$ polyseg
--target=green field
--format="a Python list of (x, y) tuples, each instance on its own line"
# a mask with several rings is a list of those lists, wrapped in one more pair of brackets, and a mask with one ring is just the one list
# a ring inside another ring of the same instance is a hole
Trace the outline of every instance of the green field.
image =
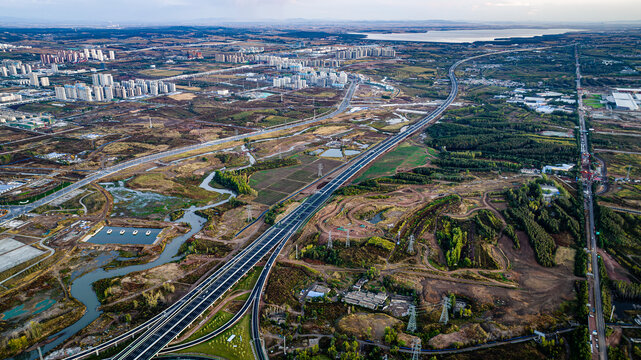
[(425, 165), (427, 156), (426, 150), (422, 147), (411, 145), (407, 143), (403, 143), (392, 151), (386, 154), (379, 160), (375, 162), (358, 178), (353, 182), (357, 183), (364, 180), (390, 175), (393, 175), (398, 167), (408, 168), (412, 168)]
[(601, 99), (601, 95), (591, 95), (583, 101), (585, 105), (589, 106), (596, 109), (605, 107), (604, 106), (604, 105), (600, 103)]

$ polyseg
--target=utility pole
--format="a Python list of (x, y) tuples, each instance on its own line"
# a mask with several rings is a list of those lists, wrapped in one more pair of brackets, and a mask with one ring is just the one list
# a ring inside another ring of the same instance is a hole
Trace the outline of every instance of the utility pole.
[(450, 300), (447, 296), (443, 296), (442, 303), (442, 313), (439, 322), (445, 324), (447, 324), (449, 320), (449, 311), (451, 304), (450, 305)]
[(612, 321), (614, 310), (615, 312), (615, 305), (612, 305), (612, 307), (610, 316), (609, 320), (610, 318), (610, 322)]
[(626, 180), (629, 181), (630, 181), (630, 175), (631, 165), (628, 165), (627, 177)]
[(407, 248), (408, 253), (413, 254), (414, 252), (414, 235), (412, 234), (409, 239), (408, 250)]
[(420, 359), (421, 345), (420, 339), (415, 339), (413, 344), (412, 351), (412, 360), (418, 360)]
[(347, 229), (346, 236), (346, 247), (349, 248), (350, 246), (350, 231), (351, 230)]
[(332, 233), (333, 232), (329, 231), (328, 238), (327, 248), (330, 249), (332, 249), (333, 246), (332, 241)]
[(409, 306), (409, 319), (407, 327), (407, 332), (415, 332), (417, 327), (416, 318), (416, 308), (413, 304)]
[(297, 260), (299, 259), (298, 250), (298, 246), (296, 243), (295, 248), (295, 259)]

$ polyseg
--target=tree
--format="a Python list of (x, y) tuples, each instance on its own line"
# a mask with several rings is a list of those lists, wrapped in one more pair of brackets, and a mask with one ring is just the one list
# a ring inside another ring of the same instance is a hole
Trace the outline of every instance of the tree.
[(371, 266), (367, 271), (366, 276), (371, 280), (372, 280), (379, 277), (380, 275), (380, 270), (377, 268), (373, 266)]

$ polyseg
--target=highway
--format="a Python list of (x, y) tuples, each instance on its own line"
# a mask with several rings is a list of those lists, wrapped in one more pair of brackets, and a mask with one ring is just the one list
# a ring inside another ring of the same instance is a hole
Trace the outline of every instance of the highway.
[(59, 191), (26, 205), (20, 206), (16, 206), (5, 208), (10, 212), (0, 220), (6, 222), (29, 212), (62, 196), (91, 183), (129, 168), (156, 161), (166, 157), (178, 155), (188, 152), (222, 144), (238, 141), (255, 136), (272, 133), (314, 123), (322, 121), (336, 116), (345, 111), (348, 107), (358, 84), (357, 80), (353, 79), (342, 100), (337, 109), (331, 113), (326, 115), (276, 127), (256, 131), (211, 141), (203, 143), (179, 148), (130, 160), (107, 168), (96, 171), (90, 175)]
[(435, 121), (453, 101), (458, 91), (454, 69), (461, 63), (470, 59), (464, 59), (454, 64), (449, 71), (449, 76), (452, 82), (452, 90), (441, 106), (424, 118), (411, 125), (404, 131), (385, 140), (366, 152), (321, 189), (309, 197), (294, 210), (256, 239), (251, 245), (236, 256), (232, 261), (233, 265), (223, 267), (212, 275), (213, 281), (206, 281), (207, 285), (195, 295), (188, 294), (189, 300), (184, 301), (183, 305), (169, 312), (151, 329), (134, 341), (113, 359), (122, 360), (150, 359), (156, 355), (194, 321), (202, 315), (269, 252), (279, 246), (266, 266), (255, 288), (262, 287), (272, 265), (279, 251), (288, 239), (328, 200), (337, 189), (376, 159), (425, 126)]
[[(448, 71), (451, 87), (448, 97), (432, 112), (420, 120), (407, 127), (406, 130), (389, 138), (363, 154), (361, 158), (351, 165), (340, 175), (322, 188), (321, 193), (327, 191), (333, 192), (370, 163), (380, 156), (405, 140), (423, 128), (434, 123), (439, 116), (449, 107), (456, 97), (458, 93), (458, 84), (455, 72), (456, 68), (463, 63), (475, 59), (483, 57), (508, 53), (546, 49), (547, 47), (541, 47), (539, 48), (532, 48), (501, 51), (483, 54), (463, 59), (458, 61), (451, 66)], [(260, 300), (262, 295), (266, 280), (278, 254), (286, 242), (286, 239), (278, 247), (267, 262), (250, 298), (253, 302), (251, 328), (254, 353), (258, 360), (269, 360), (268, 356), (263, 346), (260, 334)], [(293, 213), (297, 212), (300, 206), (293, 211)], [(258, 287), (261, 291), (255, 291)], [(306, 216), (310, 218), (311, 214)]]
[[(452, 86), (450, 93), (441, 106), (422, 119), (407, 127), (406, 130), (385, 140), (361, 155), (321, 189), (310, 196), (294, 210), (269, 229), (227, 263), (194, 289), (188, 293), (178, 302), (145, 324), (100, 346), (100, 350), (134, 336), (134, 331), (143, 333), (113, 359), (123, 360), (150, 359), (156, 355), (192, 323), (198, 319), (228, 291), (268, 253), (275, 249), (267, 263), (250, 297), (254, 303), (258, 303), (262, 288), (278, 254), (287, 241), (332, 195), (337, 189), (379, 157), (424, 127), (434, 122), (450, 105), (459, 91), (454, 71), (461, 63), (480, 57), (510, 52), (536, 50), (532, 48), (488, 53), (461, 60), (451, 66), (448, 73)], [(355, 88), (354, 81), (347, 92), (345, 99), (336, 111), (326, 117), (334, 116), (346, 108)], [(73, 356), (72, 359), (79, 359), (94, 353), (95, 348)], [(255, 325), (253, 332), (259, 331)], [(299, 126), (305, 123), (298, 123), (294, 126)], [(316, 119), (307, 122), (320, 121)]]
[[(578, 48), (575, 44), (576, 88), (577, 86), (578, 109), (580, 132), (580, 148), (582, 168), (582, 176), (584, 191), (584, 208), (586, 212), (586, 227), (587, 245), (590, 255), (592, 266), (592, 282), (588, 276), (588, 282), (590, 290), (590, 303), (594, 310), (590, 309), (590, 313), (595, 317), (588, 316), (588, 325), (590, 334), (593, 356), (598, 359), (607, 360), (607, 348), (605, 341), (605, 327), (601, 294), (601, 287), (599, 275), (595, 226), (592, 185), (592, 179), (590, 175), (590, 155), (588, 143), (588, 130), (585, 124), (585, 113), (582, 100), (581, 78)], [(596, 338), (591, 334), (596, 331)]]

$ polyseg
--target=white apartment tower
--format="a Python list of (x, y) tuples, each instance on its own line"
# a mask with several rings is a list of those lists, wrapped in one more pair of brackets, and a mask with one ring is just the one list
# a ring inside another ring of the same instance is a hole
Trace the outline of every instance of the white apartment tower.
[(35, 73), (31, 73), (30, 75), (29, 73), (29, 77), (30, 85), (33, 86), (38, 87), (40, 86), (37, 74)]
[(64, 87), (55, 87), (55, 98), (59, 100), (67, 100), (66, 92)]

